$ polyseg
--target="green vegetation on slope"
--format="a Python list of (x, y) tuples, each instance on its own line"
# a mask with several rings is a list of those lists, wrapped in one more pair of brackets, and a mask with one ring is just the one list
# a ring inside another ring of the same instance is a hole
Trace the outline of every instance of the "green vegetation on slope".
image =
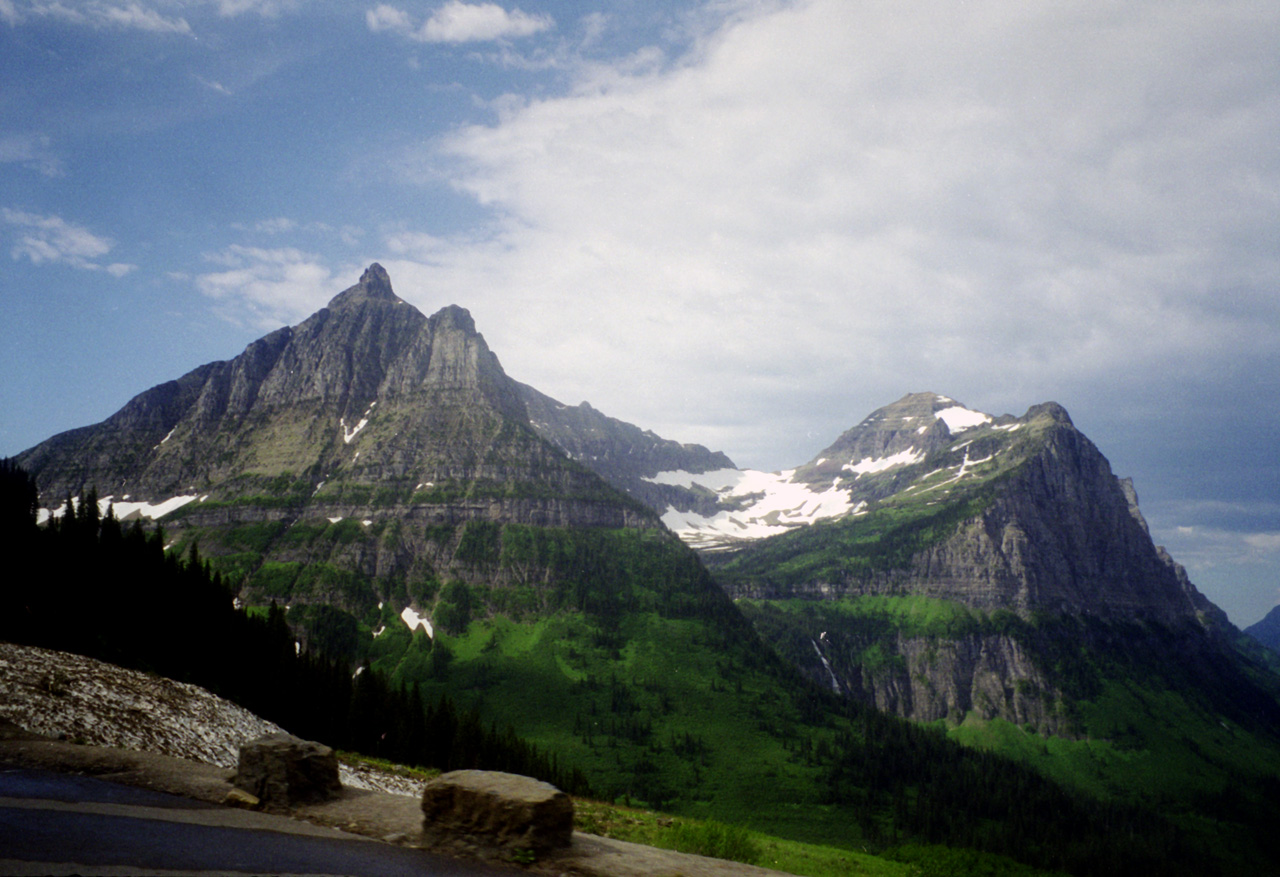
[[(655, 613), (632, 613), (604, 623), (587, 613), (566, 610), (524, 622), (498, 615), (473, 619), (464, 633), (434, 637), (389, 628), (375, 641), (376, 663), (401, 680), (413, 679), (428, 693), (446, 693), (501, 723), (510, 721), (520, 733), (581, 769), (593, 787), (619, 802), (661, 807), (671, 813), (762, 830), (774, 836), (883, 851), (907, 842), (953, 845), (1009, 855), (1044, 868), (1087, 873), (1115, 873), (1159, 864), (1165, 873), (1193, 873), (1199, 860), (1182, 849), (1173, 829), (1152, 812), (1069, 792), (1011, 761), (949, 744), (944, 735), (838, 701), (799, 679), (752, 635), (728, 642), (699, 618), (669, 619)], [(1126, 842), (1119, 848), (1111, 832), (1122, 832)]]
[(1016, 759), (1058, 783), (1105, 805), (1163, 814), (1205, 858), (1211, 873), (1256, 873), (1280, 858), (1280, 846), (1271, 828), (1280, 813), (1280, 678), (1234, 654), (1196, 627), (1176, 631), (1155, 623), (1037, 615), (1025, 620), (1009, 612), (981, 613), (956, 603), (917, 596), (864, 596), (829, 600), (739, 601), (764, 638), (795, 663), (814, 665), (816, 639), (825, 631), (824, 651), (838, 670), (848, 665), (872, 676), (891, 670), (906, 679), (905, 644), (916, 654), (989, 648), (992, 637), (1013, 639), (1044, 674), (1051, 698), (1067, 721), (1067, 736), (1044, 736), (1000, 719), (982, 719), (977, 711), (938, 728), (963, 745)]

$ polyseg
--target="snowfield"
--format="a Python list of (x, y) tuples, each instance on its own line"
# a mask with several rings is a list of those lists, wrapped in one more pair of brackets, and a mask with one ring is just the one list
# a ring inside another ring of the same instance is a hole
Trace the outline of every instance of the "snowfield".
[(690, 487), (698, 485), (716, 493), (719, 503), (737, 506), (733, 511), (721, 511), (710, 517), (669, 507), (660, 519), (686, 543), (696, 546), (708, 546), (738, 539), (754, 539), (774, 535), (821, 519), (843, 516), (858, 511), (847, 491), (833, 486), (824, 491), (816, 491), (807, 484), (792, 481), (795, 469), (772, 474), (753, 470), (723, 469), (697, 474), (680, 470), (661, 473), (647, 480), (654, 483)]
[[(705, 489), (715, 494), (718, 510), (710, 516), (668, 505), (660, 520), (689, 546), (710, 550), (731, 545), (735, 541), (761, 539), (821, 520), (863, 514), (866, 502), (855, 502), (849, 489), (839, 487), (840, 479), (833, 479), (826, 489), (794, 480), (795, 469), (771, 473), (754, 470), (721, 469), (698, 474), (680, 470), (662, 472), (646, 480), (656, 484)], [(879, 457), (848, 460), (840, 469), (857, 479), (920, 463), (926, 457), (923, 449), (909, 448)], [(937, 402), (947, 406), (934, 412), (934, 417), (945, 422), (952, 436), (994, 422), (990, 415), (963, 407), (948, 397), (937, 396)], [(987, 461), (967, 459), (950, 484), (969, 474), (969, 467)], [(930, 428), (928, 423), (913, 429), (922, 434)], [(815, 461), (815, 466), (828, 462), (825, 457)], [(911, 415), (903, 423), (918, 419)]]

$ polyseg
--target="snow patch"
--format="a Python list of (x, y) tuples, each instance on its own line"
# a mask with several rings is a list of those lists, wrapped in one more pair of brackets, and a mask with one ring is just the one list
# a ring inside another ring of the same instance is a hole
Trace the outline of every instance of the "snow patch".
[(738, 539), (754, 539), (779, 534), (797, 526), (810, 524), (817, 520), (845, 515), (854, 510), (848, 492), (835, 486), (819, 491), (804, 483), (792, 481), (795, 470), (767, 473), (754, 470), (722, 469), (696, 474), (681, 470), (663, 472), (645, 480), (654, 483), (686, 487), (701, 486), (716, 493), (720, 502), (741, 506), (732, 510), (720, 511), (709, 517), (690, 511), (682, 511), (670, 506), (661, 517), (664, 524), (688, 544), (715, 544)]
[(345, 418), (340, 417), (340, 426), (343, 432), (344, 443), (349, 444), (365, 427), (369, 421), (369, 417), (377, 403), (375, 399), (371, 404), (362, 417), (353, 428), (348, 429), (345, 423)]
[[(266, 734), (283, 732), (280, 727), (195, 685), (119, 667), (77, 655), (0, 642), (0, 690), (6, 693), (0, 704), (0, 715), (31, 732), (83, 741), (89, 745), (148, 751), (231, 769), (237, 767), (240, 744)], [(422, 782), (363, 765), (352, 768), (342, 763), (339, 768), (342, 785), (421, 798)], [(52, 678), (66, 681), (53, 693), (46, 681)]]
[(328, 519), (331, 524), (335, 524), (343, 520), (343, 516), (337, 516), (335, 517), (329, 517)]
[[(993, 418), (985, 413), (974, 411), (957, 405), (935, 412), (936, 418), (944, 421), (951, 432), (956, 433), (991, 422)], [(939, 397), (939, 401), (953, 401), (943, 397)]]
[(910, 448), (892, 455), (875, 459), (868, 457), (856, 462), (850, 462), (842, 468), (858, 475), (878, 473), (895, 467), (914, 464), (924, 459), (924, 452), (913, 448)]
[[(113, 496), (109, 495), (98, 500), (99, 513), (104, 516), (110, 507), (119, 521), (125, 521), (140, 518), (157, 519), (199, 498), (203, 501), (207, 496), (201, 498), (194, 494), (172, 497), (157, 503), (129, 501), (113, 502)], [(68, 511), (66, 502), (54, 509), (38, 508), (37, 523), (42, 524), (51, 519), (59, 519)], [(73, 508), (78, 508), (81, 501), (81, 497), (73, 497), (72, 502)]]
[(399, 615), (411, 631), (415, 630), (420, 624), (430, 638), (434, 638), (434, 630), (429, 620), (426, 616), (420, 615), (410, 607), (406, 607)]

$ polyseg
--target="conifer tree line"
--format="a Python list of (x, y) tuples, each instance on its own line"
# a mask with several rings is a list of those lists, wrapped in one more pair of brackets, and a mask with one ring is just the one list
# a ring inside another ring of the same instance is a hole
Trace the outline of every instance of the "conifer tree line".
[(415, 686), (395, 687), (372, 668), (353, 676), (345, 662), (297, 646), (280, 607), (273, 604), (266, 617), (253, 617), (234, 606), (231, 592), (194, 550), (184, 560), (165, 553), (162, 529), (147, 534), (137, 522), (125, 528), (111, 513), (101, 514), (93, 490), (75, 504), (68, 496), (65, 514), (37, 527), (38, 494), (33, 478), (11, 460), (0, 460), (0, 551), (9, 572), (0, 579), (0, 639), (69, 652), (199, 685), (300, 736), (341, 749), (405, 764), (442, 769), (480, 768), (520, 773), (549, 781), (574, 794), (589, 794), (586, 779), (507, 730), (485, 725), (477, 712), (459, 709), (448, 697), (427, 704)]

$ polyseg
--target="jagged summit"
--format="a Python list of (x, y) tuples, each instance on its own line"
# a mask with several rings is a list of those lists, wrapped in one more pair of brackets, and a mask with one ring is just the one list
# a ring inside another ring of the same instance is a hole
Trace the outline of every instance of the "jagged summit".
[(370, 301), (380, 301), (405, 304), (393, 291), (388, 273), (379, 263), (374, 262), (363, 273), (358, 283), (340, 293), (328, 302), (327, 309), (332, 310), (343, 310)]
[[(374, 262), (356, 283), (306, 320), (255, 341), (234, 359), (210, 363), (139, 395), (102, 423), (57, 435), (18, 457), (38, 481), (46, 508), (91, 489), (152, 511), (181, 496), (237, 503), (269, 483), (292, 481), (296, 490), (307, 495), (338, 483), (396, 485), (408, 495), (417, 485), (466, 484), (478, 478), (506, 485), (526, 479), (598, 480), (581, 472), (552, 474), (559, 452), (535, 436), (519, 392), (463, 308), (450, 304), (429, 318), (396, 296), (385, 268)], [(605, 510), (607, 502), (591, 512), (567, 503), (544, 513), (549, 521), (628, 520), (629, 511)], [(542, 485), (502, 488), (520, 496), (556, 492)]]
[(437, 329), (453, 329), (469, 334), (476, 334), (477, 330), (473, 318), (468, 310), (457, 305), (448, 305), (431, 316), (430, 321)]

